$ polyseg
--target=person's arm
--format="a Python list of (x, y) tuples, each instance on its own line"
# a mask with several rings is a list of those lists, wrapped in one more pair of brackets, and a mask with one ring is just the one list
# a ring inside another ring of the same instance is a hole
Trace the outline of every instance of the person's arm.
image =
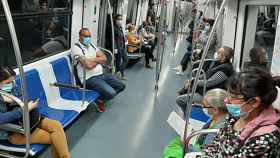
[[(11, 111), (0, 113), (0, 124), (2, 124), (9, 123), (22, 117), (22, 112), (21, 108), (17, 107), (19, 108), (15, 108)], [(4, 97), (0, 95), (0, 107), (2, 107), (6, 106), (6, 102)]]
[[(228, 79), (227, 75), (223, 72), (221, 71), (219, 71), (215, 73), (208, 79), (207, 78), (206, 84), (207, 82), (206, 87), (212, 87), (217, 85), (227, 80)], [(205, 86), (204, 85), (204, 80), (199, 80), (198, 82), (198, 86), (201, 87)]]
[(81, 63), (81, 65), (85, 68), (90, 70), (91, 69), (95, 68), (98, 64), (96, 60), (94, 59), (96, 58), (86, 58), (83, 53), (81, 49), (82, 48), (77, 47), (79, 46), (74, 46), (71, 51), (73, 59)]
[(11, 111), (9, 111), (4, 113), (0, 113), (0, 124), (10, 123), (11, 122), (21, 118), (22, 116), (22, 109), (18, 107), (19, 108), (15, 108)]

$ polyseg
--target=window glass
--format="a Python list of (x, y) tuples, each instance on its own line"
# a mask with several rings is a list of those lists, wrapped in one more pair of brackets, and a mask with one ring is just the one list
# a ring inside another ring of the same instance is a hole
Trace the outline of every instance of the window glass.
[[(59, 11), (63, 11), (70, 10), (71, 6), (70, 0), (8, 0), (9, 6), (12, 13), (21, 13), (42, 12)], [(3, 9), (1, 5), (0, 13), (3, 14)]]
[[(258, 66), (263, 67), (270, 70), (273, 55), (276, 32), (276, 28), (278, 20), (279, 6), (247, 6), (247, 19), (244, 32), (245, 37), (243, 41), (243, 50), (242, 65), (244, 69), (251, 66)], [(253, 51), (250, 49), (257, 48), (257, 50)]]
[[(69, 49), (70, 38), (70, 34), (69, 32), (71, 24), (71, 12), (67, 12), (62, 14), (40, 14), (36, 15), (32, 14), (14, 15), (13, 16), (14, 23), (24, 64), (26, 64), (64, 51)], [(0, 19), (0, 53), (1, 51), (0, 65), (12, 66), (16, 66), (16, 60), (14, 55), (14, 51), (10, 34), (5, 16), (1, 16)]]

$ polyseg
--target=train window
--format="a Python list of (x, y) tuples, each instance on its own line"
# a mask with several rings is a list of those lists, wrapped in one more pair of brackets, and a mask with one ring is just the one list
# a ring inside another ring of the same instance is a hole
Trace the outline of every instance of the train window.
[[(62, 52), (69, 49), (71, 23), (71, 19), (72, 11), (67, 12), (35, 14), (31, 13), (23, 14), (13, 14), (14, 23), (19, 43), (24, 64), (30, 63), (43, 58)], [(1, 54), (0, 61), (0, 65), (16, 66), (16, 61), (14, 56), (14, 52), (10, 34), (5, 16), (0, 16), (0, 50)], [(61, 6), (62, 4), (56, 5)]]
[[(43, 13), (53, 11), (51, 12), (60, 11), (70, 10), (71, 6), (70, 0), (9, 0), (8, 2), (12, 13), (26, 13), (35, 12), (39, 12)], [(0, 13), (3, 14), (3, 8), (1, 7), (0, 9)], [(1, 6), (1, 4), (0, 5)]]
[[(245, 27), (243, 44), (242, 67), (244, 68), (249, 66), (258, 64), (270, 70), (273, 55), (275, 39), (276, 35), (276, 27), (277, 25), (280, 6), (246, 6), (246, 22)], [(260, 48), (258, 54), (257, 51), (250, 53), (251, 48)]]

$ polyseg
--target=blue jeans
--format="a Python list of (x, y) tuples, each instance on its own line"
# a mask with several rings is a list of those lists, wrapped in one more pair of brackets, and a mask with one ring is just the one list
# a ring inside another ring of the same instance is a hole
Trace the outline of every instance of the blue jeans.
[(95, 90), (99, 92), (101, 95), (99, 99), (102, 100), (109, 100), (113, 98), (119, 93), (121, 92), (125, 89), (125, 85), (119, 80), (114, 76), (111, 74), (103, 74), (101, 75), (92, 77), (87, 80), (86, 81), (86, 85), (87, 89)]
[(124, 75), (124, 71), (127, 63), (128, 61), (127, 53), (126, 48), (119, 48), (118, 50), (118, 54), (116, 56), (116, 71), (122, 73), (120, 74)]

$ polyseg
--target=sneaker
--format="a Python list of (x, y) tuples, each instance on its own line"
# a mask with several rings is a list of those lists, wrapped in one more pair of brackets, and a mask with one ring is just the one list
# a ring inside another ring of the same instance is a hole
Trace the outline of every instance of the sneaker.
[(158, 59), (154, 58), (153, 57), (152, 62), (156, 62), (157, 60)]
[(175, 75), (180, 75), (181, 76), (185, 74), (181, 71), (179, 71), (175, 73), (177, 74)]
[(181, 70), (182, 69), (180, 65), (177, 66), (172, 68), (169, 69), (180, 71), (178, 70)]
[(123, 76), (121, 76), (120, 80), (127, 81), (129, 79), (127, 77)]
[(101, 113), (105, 112), (106, 111), (105, 104), (103, 101), (99, 100), (96, 102), (96, 110)]
[(145, 67), (149, 69), (150, 69), (154, 68), (150, 65), (146, 65)]

